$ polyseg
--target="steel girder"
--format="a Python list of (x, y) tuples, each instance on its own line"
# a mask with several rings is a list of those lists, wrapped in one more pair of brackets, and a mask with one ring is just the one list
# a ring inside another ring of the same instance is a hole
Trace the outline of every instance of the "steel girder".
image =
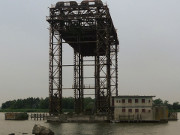
[(62, 44), (65, 43), (69, 44), (74, 50), (74, 64), (72, 65), (74, 68), (74, 85), (72, 88), (74, 91), (74, 96), (75, 100), (74, 104), (75, 112), (78, 113), (82, 113), (84, 110), (84, 105), (83, 100), (85, 95), (84, 91), (86, 88), (84, 84), (84, 74), (85, 66), (83, 58), (89, 56), (94, 57), (94, 65), (95, 72), (94, 76), (95, 106), (95, 112), (98, 114), (111, 114), (112, 110), (110, 102), (111, 102), (111, 96), (118, 96), (118, 46), (119, 42), (117, 36), (109, 11), (108, 7), (105, 5), (100, 7), (95, 5), (93, 6), (86, 7), (79, 5), (73, 8), (71, 7), (56, 8), (54, 7), (50, 8), (50, 16), (46, 18), (50, 25), (50, 34), (49, 73), (49, 85), (50, 109), (50, 114), (58, 114), (62, 112), (62, 92), (64, 88), (62, 86), (62, 66), (63, 68), (62, 59)]

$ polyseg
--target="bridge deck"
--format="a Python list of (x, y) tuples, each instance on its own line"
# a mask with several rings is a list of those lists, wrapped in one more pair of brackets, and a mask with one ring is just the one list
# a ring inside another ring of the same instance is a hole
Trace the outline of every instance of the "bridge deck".
[[(116, 31), (113, 24), (109, 11), (108, 7), (105, 5), (101, 5), (94, 3), (94, 5), (90, 4), (83, 5), (82, 3), (80, 4), (73, 4), (71, 7), (71, 2), (75, 3), (72, 1), (68, 2), (58, 2), (55, 7), (51, 7), (51, 13), (49, 17), (47, 17), (47, 22), (56, 24), (55, 29), (59, 31), (64, 41), (65, 42), (69, 44), (75, 50), (80, 53), (84, 56), (95, 56), (96, 54), (96, 49), (98, 40), (97, 39), (97, 30), (102, 33), (102, 39), (106, 40), (106, 35), (108, 31), (109, 35), (109, 45), (119, 44)], [(107, 44), (103, 43), (104, 49), (100, 50), (100, 55), (105, 55), (105, 53), (103, 50), (106, 50), (106, 45)], [(107, 28), (107, 23), (110, 27)]]

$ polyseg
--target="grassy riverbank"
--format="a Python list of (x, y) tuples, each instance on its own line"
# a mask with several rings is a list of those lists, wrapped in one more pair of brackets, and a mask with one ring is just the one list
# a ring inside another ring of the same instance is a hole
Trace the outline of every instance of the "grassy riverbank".
[[(40, 112), (47, 113), (50, 111), (47, 109), (0, 109), (0, 112), (28, 112), (26, 113), (31, 112)], [(63, 112), (71, 112), (71, 113), (75, 110), (71, 109), (63, 109)]]
[(0, 112), (48, 112), (48, 109), (0, 109)]
[(169, 112), (180, 112), (180, 110), (169, 110)]

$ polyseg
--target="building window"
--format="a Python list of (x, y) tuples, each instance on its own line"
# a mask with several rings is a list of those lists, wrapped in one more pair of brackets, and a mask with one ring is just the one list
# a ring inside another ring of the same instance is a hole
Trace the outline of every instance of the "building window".
[(125, 103), (125, 99), (122, 99), (122, 103)]
[(132, 109), (129, 109), (128, 112), (131, 113), (132, 113)]
[(119, 103), (121, 103), (121, 100), (119, 100)]
[(135, 112), (138, 113), (139, 111), (139, 109), (135, 109)]
[(126, 109), (124, 108), (122, 108), (122, 112), (126, 112)]
[(142, 103), (145, 103), (145, 99), (142, 99)]
[(116, 100), (116, 103), (118, 103), (118, 100)]
[(135, 99), (135, 103), (138, 103), (138, 99)]
[(145, 109), (142, 109), (142, 112), (145, 113)]
[(128, 99), (128, 103), (132, 103), (132, 99)]
[(152, 100), (149, 100), (149, 104), (151, 101)]

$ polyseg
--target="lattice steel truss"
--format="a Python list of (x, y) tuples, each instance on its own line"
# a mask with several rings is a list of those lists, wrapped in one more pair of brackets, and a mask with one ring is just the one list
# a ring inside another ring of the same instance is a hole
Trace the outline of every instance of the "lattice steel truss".
[[(84, 110), (84, 106), (83, 101), (85, 94), (85, 89), (90, 89), (94, 90), (95, 104), (95, 113), (100, 114), (111, 114), (111, 108), (110, 104), (111, 96), (118, 96), (118, 47), (119, 43), (116, 31), (111, 18), (107, 5), (103, 5), (101, 1), (90, 2), (84, 1), (79, 4), (73, 1), (68, 2), (59, 2), (54, 6), (50, 7), (50, 15), (46, 18), (50, 25), (50, 32), (49, 73), (49, 86), (50, 108), (50, 114), (56, 115), (62, 113), (62, 92), (66, 89), (62, 87), (62, 66), (74, 66), (74, 83), (72, 89), (74, 90), (75, 106), (75, 113), (82, 113)], [(74, 64), (70, 65), (62, 65), (62, 48), (63, 44), (69, 44), (74, 50)], [(95, 68), (94, 75), (94, 87), (87, 87), (84, 83), (84, 79), (88, 79), (84, 75), (84, 70), (86, 66), (91, 66)], [(94, 59), (90, 61), (95, 64), (85, 64), (84, 58), (89, 57)]]
[(49, 88), (50, 106), (50, 114), (58, 115), (58, 114), (62, 112), (62, 106), (61, 108), (62, 100), (62, 38), (58, 31), (54, 28), (53, 23), (50, 28), (50, 35), (49, 58)]

